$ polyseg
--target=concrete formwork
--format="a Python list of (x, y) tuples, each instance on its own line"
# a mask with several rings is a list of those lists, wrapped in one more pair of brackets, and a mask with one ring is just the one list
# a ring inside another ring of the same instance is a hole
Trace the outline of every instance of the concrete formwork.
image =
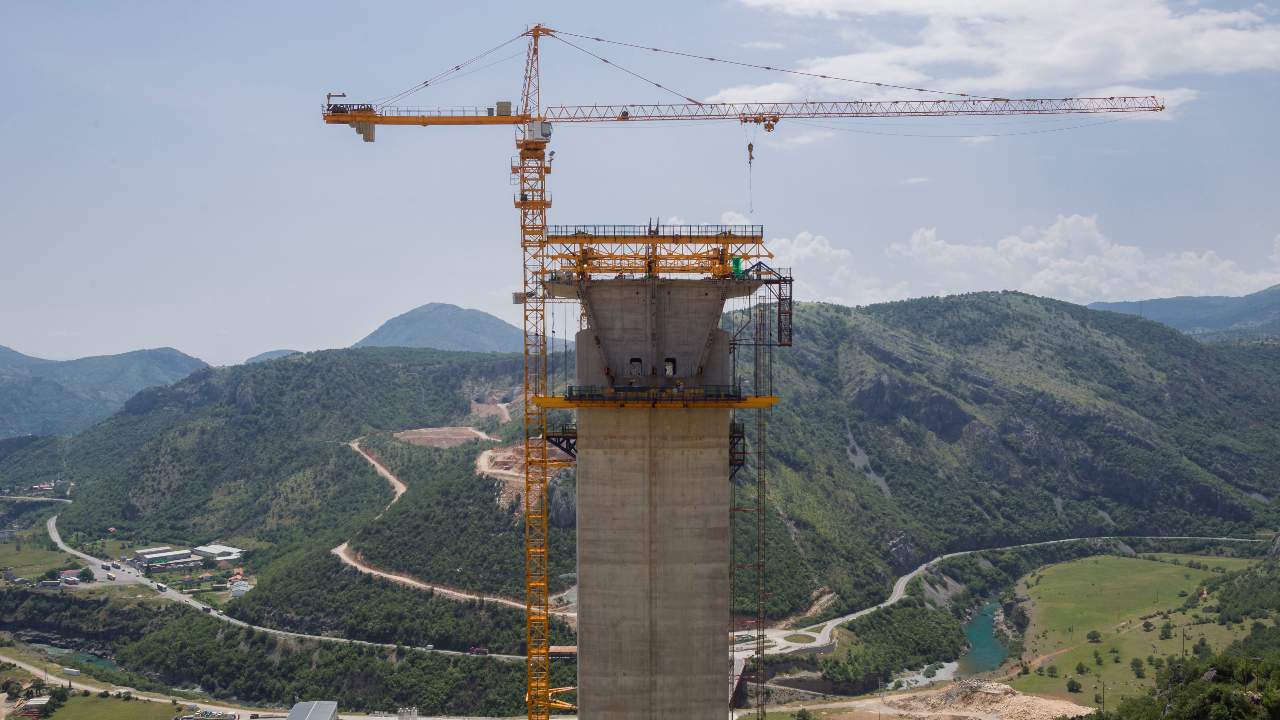
[[(580, 408), (577, 412), (578, 632), (578, 715), (587, 720), (682, 720), (726, 717), (729, 698), (730, 549), (729, 409)], [(593, 281), (588, 287), (561, 286), (561, 296), (573, 293), (586, 305), (593, 325), (577, 335), (577, 384), (593, 386), (691, 387), (732, 384), (728, 334), (718, 328), (725, 298), (751, 293), (755, 283), (731, 280), (624, 280)], [(674, 360), (674, 373), (667, 373), (668, 359)]]

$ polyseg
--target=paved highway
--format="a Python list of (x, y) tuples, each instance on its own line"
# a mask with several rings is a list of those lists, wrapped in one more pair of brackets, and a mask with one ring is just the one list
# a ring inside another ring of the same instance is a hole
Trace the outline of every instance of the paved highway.
[[(1219, 537), (1167, 536), (1103, 536), (1099, 537), (1081, 537), (1021, 544), (1002, 547), (953, 552), (939, 556), (921, 565), (911, 572), (897, 579), (888, 598), (880, 604), (824, 622), (813, 632), (782, 628), (768, 629), (765, 637), (774, 643), (766, 650), (766, 654), (784, 654), (800, 650), (820, 648), (830, 644), (835, 628), (845, 623), (896, 603), (905, 597), (906, 589), (911, 580), (922, 575), (930, 568), (945, 560), (980, 552), (1000, 551), (1089, 540), (1122, 540), (1148, 539), (1171, 540), (1206, 540), (1226, 542), (1260, 543), (1269, 541), (1259, 539)], [(798, 633), (815, 636), (813, 641), (804, 643), (787, 642), (786, 636)]]
[[(65, 544), (56, 528), (56, 514), (47, 521), (48, 534), (61, 550), (82, 560), (94, 571), (96, 581), (94, 585), (144, 585), (165, 599), (185, 604), (226, 623), (282, 637), (348, 644), (386, 649), (405, 647), (415, 650), (457, 656), (467, 655), (468, 653), (460, 651), (372, 642), (347, 638), (304, 634), (249, 624), (224, 614), (213, 607), (200, 602), (193, 597), (173, 589), (160, 590), (155, 584), (128, 567), (111, 571), (117, 578), (113, 581), (106, 577), (107, 571), (101, 569), (102, 560), (78, 551)], [(492, 654), (487, 657), (513, 662), (525, 662), (525, 656)]]

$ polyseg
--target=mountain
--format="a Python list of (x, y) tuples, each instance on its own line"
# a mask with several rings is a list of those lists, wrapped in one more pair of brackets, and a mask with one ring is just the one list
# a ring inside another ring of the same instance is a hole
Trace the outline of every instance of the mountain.
[(207, 365), (172, 348), (133, 351), (117, 355), (90, 357), (66, 361), (54, 361), (28, 356), (0, 345), (0, 438), (31, 434), (45, 435), (74, 433), (117, 411), (127, 399), (142, 389), (174, 382)]
[(851, 607), (880, 598), (889, 578), (941, 552), (1066, 537), (1109, 534), (1232, 534), (1274, 524), (1280, 472), (1280, 347), (1204, 344), (1156, 322), (1016, 293), (981, 293), (941, 298), (926, 298), (854, 309), (830, 305), (806, 305), (796, 310), (795, 347), (776, 351), (776, 385), (784, 400), (774, 412), (768, 443), (774, 459), (770, 493), (816, 582), (836, 592)]
[(1171, 326), (1204, 340), (1242, 340), (1280, 337), (1280, 284), (1261, 291), (1240, 297), (1213, 296), (1195, 297), (1188, 296), (1131, 302), (1093, 303), (1089, 307), (1096, 310), (1104, 310), (1142, 316)]
[(300, 351), (285, 349), (267, 351), (253, 356), (245, 360), (243, 364), (250, 364), (263, 362), (293, 355), (300, 354)]
[(479, 352), (521, 352), (523, 348), (523, 332), (518, 328), (494, 316), (478, 310), (461, 308), (452, 304), (429, 303), (388, 320), (371, 334), (354, 344), (353, 347), (424, 347), (445, 350)]
[[(1280, 346), (1203, 343), (1156, 322), (1016, 293), (980, 293), (852, 308), (820, 304), (797, 305), (794, 347), (775, 352), (776, 387), (784, 401), (773, 410), (770, 428), (769, 607), (771, 617), (803, 613), (817, 594), (834, 593), (828, 614), (883, 600), (896, 576), (943, 552), (1076, 536), (1124, 534), (1238, 534), (1275, 526), (1280, 485)], [(169, 542), (221, 541), (256, 549), (249, 562), (282, 578), (278, 565), (322, 556), (346, 540), (377, 562), (428, 580), (505, 594), (521, 583), (519, 522), (495, 502), (499, 488), (474, 476), (474, 447), (443, 449), (403, 446), (388, 435), (403, 428), (470, 423), (470, 398), (519, 383), (518, 356), (399, 348), (367, 348), (308, 353), (293, 360), (202, 370), (175, 385), (141, 391), (120, 413), (73, 438), (38, 440), (0, 457), (0, 479), (28, 484), (58, 478), (76, 481), (76, 501), (59, 516), (68, 533), (91, 539), (114, 525), (120, 537)], [(387, 487), (345, 443), (360, 435), (409, 486), (405, 498), (378, 520), (390, 496)], [(553, 529), (557, 579), (572, 572), (572, 522)], [(518, 427), (487, 423), (514, 442)], [(744, 530), (734, 540), (749, 548), (755, 537)]]

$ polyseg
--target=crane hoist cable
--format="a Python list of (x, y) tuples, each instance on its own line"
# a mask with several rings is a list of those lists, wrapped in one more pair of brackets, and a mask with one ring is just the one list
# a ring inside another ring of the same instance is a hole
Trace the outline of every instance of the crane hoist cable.
[(1004, 99), (994, 97), (961, 92), (915, 87), (857, 79), (764, 65), (729, 59), (705, 56), (687, 52), (660, 48), (633, 43), (573, 33), (557, 29), (552, 36), (563, 41), (562, 35), (590, 40), (599, 43), (610, 44), (706, 61), (726, 64), (755, 69), (820, 79), (851, 83), (882, 88), (895, 89), (960, 97), (991, 100)]
[(701, 106), (703, 103), (669, 87), (655, 81), (625, 67), (611, 60), (585, 49), (576, 44), (552, 34), (551, 37), (567, 45), (601, 61), (621, 71), (631, 75), (664, 91), (675, 95), (688, 102)]
[(450, 75), (472, 64), (525, 37), (526, 33), (522, 33), (465, 61), (455, 65), (407, 89), (376, 101), (372, 104), (379, 106), (388, 105), (402, 99), (431, 85), (438, 84)]

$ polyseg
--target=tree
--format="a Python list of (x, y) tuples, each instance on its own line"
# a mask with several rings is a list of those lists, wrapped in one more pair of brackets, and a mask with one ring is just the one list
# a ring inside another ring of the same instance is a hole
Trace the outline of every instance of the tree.
[(1144, 667), (1144, 663), (1142, 659), (1138, 657), (1136, 657), (1131, 660), (1130, 665), (1135, 677), (1140, 679), (1145, 677)]
[(1076, 673), (1079, 675), (1083, 675), (1087, 674), (1089, 670), (1087, 666), (1082, 662), (1078, 662), (1076, 669)]
[(793, 716), (794, 720), (815, 720), (815, 716), (811, 712), (806, 709), (802, 709)]
[(1090, 630), (1087, 634), (1087, 638), (1088, 642), (1093, 643), (1100, 643), (1102, 638), (1101, 632), (1097, 630)]
[(1159, 638), (1162, 640), (1172, 639), (1172, 634), (1173, 626), (1171, 622), (1166, 621), (1161, 627)]
[(1053, 678), (1058, 677), (1058, 669), (1055, 665), (1051, 665), (1046, 669), (1046, 673), (1048, 677)]
[(77, 575), (78, 579), (82, 582), (92, 582), (94, 579), (94, 575), (91, 569), (87, 568), (83, 568)]
[(1066, 685), (1068, 692), (1073, 693), (1077, 693), (1081, 691), (1082, 687), (1081, 683), (1074, 678), (1068, 678)]
[(1149, 632), (1154, 629), (1154, 625), (1151, 621), (1147, 620), (1143, 622), (1142, 627), (1143, 631)]

